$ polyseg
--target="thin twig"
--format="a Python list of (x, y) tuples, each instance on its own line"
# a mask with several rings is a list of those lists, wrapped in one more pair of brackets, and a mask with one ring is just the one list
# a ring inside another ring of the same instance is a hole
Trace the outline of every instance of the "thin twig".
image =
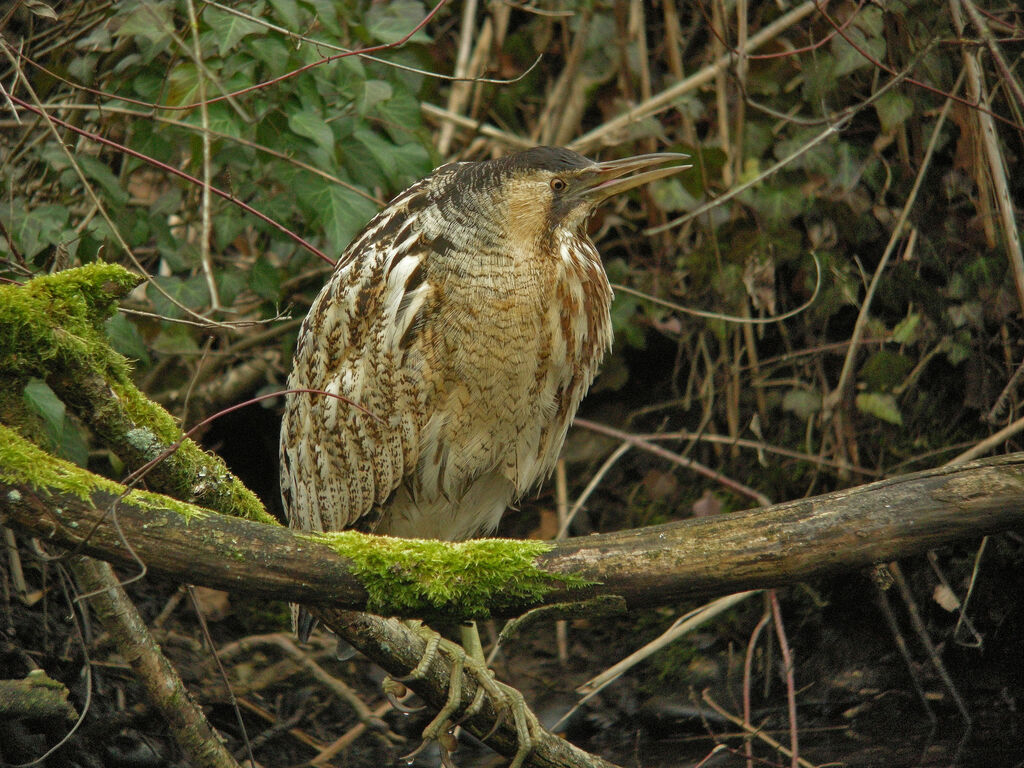
[(565, 722), (586, 702), (606, 687), (617, 680), (630, 669), (643, 661), (656, 652), (715, 617), (731, 609), (740, 603), (760, 593), (760, 589), (725, 596), (711, 601), (687, 613), (678, 619), (658, 637), (643, 646), (576, 689), (583, 696), (551, 729), (556, 730)]
[(764, 494), (694, 460), (686, 458), (624, 431), (588, 420), (578, 418), (573, 421), (575, 425), (627, 442), (638, 448), (663, 458), (682, 467), (692, 470), (709, 478), (740, 494), (753, 499), (762, 506), (768, 506), (772, 503)]
[[(929, 168), (946, 119), (954, 100), (950, 97), (945, 102), (933, 129), (916, 177), (876, 268), (857, 317), (838, 382), (822, 404), (826, 413), (833, 411), (850, 390), (855, 362), (870, 316), (870, 308), (888, 262), (898, 243), (903, 238), (903, 231)], [(961, 73), (954, 86), (953, 93), (959, 90), (965, 74)]]
[[(727, 711), (712, 698), (706, 689), (702, 694), (702, 700), (706, 703), (716, 712), (747, 732), (764, 742), (774, 749), (788, 756), (793, 757), (793, 753), (782, 744), (759, 729), (747, 726), (742, 719)], [(801, 768), (816, 768), (813, 764), (803, 758), (796, 757), (797, 763)]]
[[(670, 108), (684, 95), (703, 86), (713, 79), (719, 70), (728, 68), (734, 61), (732, 53), (728, 52), (694, 74), (655, 95), (648, 100), (583, 135), (568, 146), (574, 150), (585, 153), (603, 146), (614, 144), (628, 129), (631, 124)], [(808, 0), (766, 26), (747, 40), (747, 51), (753, 51), (773, 40), (784, 30), (798, 23), (816, 10), (816, 5), (812, 0)]]
[[(756, 731), (751, 722), (751, 687), (753, 660), (755, 650), (760, 634), (771, 619), (771, 610), (765, 610), (751, 633), (745, 652), (743, 674), (743, 727), (750, 732)], [(753, 758), (752, 743), (750, 738), (745, 738), (744, 749), (747, 760), (747, 768), (753, 768)]]
[(791, 768), (800, 768), (796, 703), (796, 687), (794, 673), (794, 663), (783, 623), (777, 591), (773, 589), (768, 591), (768, 598), (772, 613), (775, 630), (783, 660), (786, 683), (787, 705), (789, 719), (791, 752)]
[[(201, 141), (202, 147), (202, 183), (200, 188), (201, 202), (201, 225), (199, 245), (201, 268), (206, 281), (211, 303), (211, 311), (222, 311), (212, 263), (210, 244), (212, 237), (211, 202), (211, 176), (212, 172), (211, 141), (208, 104), (206, 102), (206, 69), (197, 67), (197, 87), (200, 100)], [(202, 58), (198, 20), (194, 6), (194, 0), (188, 0), (187, 7), (193, 46), (192, 55), (195, 61), (199, 62)]]

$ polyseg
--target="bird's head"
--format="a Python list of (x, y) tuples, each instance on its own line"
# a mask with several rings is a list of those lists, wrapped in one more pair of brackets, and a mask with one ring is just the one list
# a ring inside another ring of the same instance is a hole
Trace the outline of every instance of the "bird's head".
[(580, 233), (595, 208), (609, 198), (648, 182), (667, 177), (692, 166), (677, 164), (688, 155), (673, 153), (646, 154), (622, 159), (596, 162), (568, 149), (553, 147), (538, 147), (481, 164), (482, 169), (490, 180), (495, 200), (505, 208), (512, 235), (521, 242), (553, 235), (558, 230)]

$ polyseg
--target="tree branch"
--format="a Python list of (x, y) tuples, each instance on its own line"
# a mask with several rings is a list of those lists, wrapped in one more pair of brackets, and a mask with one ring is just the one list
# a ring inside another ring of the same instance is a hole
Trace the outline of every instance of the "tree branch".
[[(544, 605), (582, 600), (599, 595), (620, 595), (629, 607), (671, 604), (683, 599), (716, 596), (755, 587), (776, 586), (859, 568), (922, 552), (957, 539), (970, 539), (1024, 525), (1024, 453), (1001, 458), (913, 474), (821, 496), (733, 514), (554, 542), (534, 557), (538, 589), (509, 595), (510, 582), (525, 576), (505, 574), (503, 558), (492, 557), (493, 540), (421, 543), (425, 551), (448, 550), (454, 568), (473, 568), (475, 589), (481, 579), (493, 585), (488, 614), (508, 617)], [(150, 570), (196, 584), (303, 603), (421, 617), (480, 617), (479, 598), (469, 600), (456, 579), (449, 594), (417, 592), (417, 580), (438, 577), (434, 567), (419, 573), (406, 568), (382, 567), (379, 573), (356, 567), (357, 551), (390, 546), (400, 553), (420, 544), (348, 533), (344, 547), (338, 546), (339, 536), (308, 534), (220, 515), (155, 494), (133, 491), (119, 499), (122, 487), (52, 457), (1, 426), (4, 446), (17, 445), (19, 461), (11, 447), (0, 448), (0, 522), (54, 544), (126, 565), (142, 560)], [(371, 594), (395, 594), (395, 605), (369, 603)], [(508, 542), (509, 553), (525, 545), (537, 549), (538, 543)], [(574, 578), (587, 580), (587, 586), (564, 586)], [(31, 475), (18, 461), (33, 467)]]

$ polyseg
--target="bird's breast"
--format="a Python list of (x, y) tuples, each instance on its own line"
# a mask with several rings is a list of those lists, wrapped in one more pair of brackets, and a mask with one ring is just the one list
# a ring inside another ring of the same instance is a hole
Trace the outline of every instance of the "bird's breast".
[(435, 484), (446, 493), (460, 493), (459, 484), (486, 471), (500, 471), (521, 494), (551, 471), (569, 424), (610, 342), (609, 304), (610, 288), (594, 247), (587, 241), (583, 253), (557, 241), (548, 249), (527, 252), (521, 247), (506, 248), (500, 253), (461, 253), (457, 267), (435, 264), (429, 307), (423, 323), (433, 339), (427, 350), (426, 367), (435, 377), (433, 416), (423, 431), (425, 442), (421, 456), (434, 464), (424, 474), (428, 486)]

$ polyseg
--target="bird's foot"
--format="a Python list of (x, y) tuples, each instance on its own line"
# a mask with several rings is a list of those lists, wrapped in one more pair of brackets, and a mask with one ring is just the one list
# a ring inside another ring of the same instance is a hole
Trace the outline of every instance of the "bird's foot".
[[(478, 714), (489, 697), (497, 714), (494, 724), (490, 731), (481, 737), (485, 742), (511, 715), (515, 727), (517, 738), (517, 750), (508, 768), (520, 768), (539, 742), (535, 735), (540, 727), (519, 691), (496, 680), (486, 665), (469, 655), (457, 644), (445, 640), (429, 629), (430, 634), (425, 652), (416, 667), (406, 676), (385, 679), (384, 689), (393, 704), (404, 711), (411, 711), (402, 698), (406, 692), (404, 683), (425, 678), (430, 667), (440, 651), (451, 659), (452, 665), (448, 685), (448, 694), (444, 706), (423, 730), (421, 745), (401, 759), (410, 762), (433, 741), (440, 746), (442, 763), (448, 768), (454, 767), (451, 757), (457, 746), (454, 730), (461, 723)], [(460, 711), (465, 678), (468, 674), (476, 684), (476, 690), (470, 704)]]
[(410, 713), (421, 711), (425, 707), (419, 706), (411, 707), (404, 702), (410, 693), (404, 683), (425, 678), (430, 667), (437, 655), (440, 642), (442, 638), (439, 634), (419, 623), (414, 628), (419, 632), (427, 633), (427, 644), (422, 656), (416, 667), (406, 675), (398, 677), (388, 676), (384, 679), (382, 686), (386, 697), (391, 704), (401, 712)]
[[(520, 691), (494, 679), (490, 671), (485, 669), (485, 673), (499, 692), (499, 698), (492, 699), (496, 704), (501, 703), (501, 707), (492, 729), (481, 738), (485, 740), (491, 736), (511, 713), (516, 733), (516, 752), (507, 768), (520, 768), (538, 745), (540, 739), (535, 735), (541, 727), (528, 707)], [(479, 679), (478, 693), (487, 688)], [(473, 708), (472, 703), (468, 711)]]

